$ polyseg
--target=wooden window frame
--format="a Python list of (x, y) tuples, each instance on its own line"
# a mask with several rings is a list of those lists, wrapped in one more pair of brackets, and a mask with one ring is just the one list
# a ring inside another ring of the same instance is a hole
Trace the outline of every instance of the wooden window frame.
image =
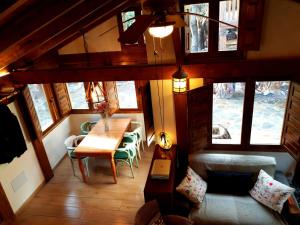
[[(43, 137), (50, 133), (50, 131), (52, 131), (67, 115), (63, 117), (60, 113), (58, 104), (54, 89), (53, 88), (51, 84), (39, 84), (37, 85), (42, 85), (45, 95), (46, 100), (48, 105), (50, 114), (52, 118), (53, 122), (51, 125), (44, 130), (41, 130), (38, 128), (36, 128), (36, 130), (40, 130), (40, 134)], [(40, 124), (40, 121), (37, 122)], [(34, 104), (33, 100), (32, 103)]]
[[(140, 81), (135, 81), (134, 79), (135, 84), (135, 88), (136, 94), (137, 104), (138, 108), (134, 109), (125, 109), (127, 108), (121, 109), (120, 108), (114, 113), (139, 113), (143, 112), (142, 105), (142, 98), (140, 89), (141, 89)], [(89, 106), (89, 109), (72, 109), (71, 112), (73, 114), (98, 114), (98, 112), (97, 112), (91, 108), (90, 104)], [(88, 84), (89, 83), (85, 82), (85, 92), (86, 90)], [(104, 81), (100, 81), (98, 82), (102, 82)]]
[[(139, 7), (130, 7), (123, 11), (118, 14), (117, 15), (118, 28), (119, 34), (123, 33), (124, 31), (123, 29), (122, 14), (123, 13), (130, 11), (134, 11), (135, 13), (135, 17), (141, 15), (141, 8)], [(144, 37), (142, 36), (138, 39), (138, 43), (134, 44), (126, 44), (120, 43), (121, 45), (121, 49), (124, 50), (129, 49), (135, 47), (140, 47), (145, 48), (145, 46)]]
[[(245, 51), (242, 50), (241, 41), (241, 31), (240, 26), (238, 30), (237, 50), (231, 51), (218, 51), (219, 31), (219, 23), (214, 22), (209, 19), (208, 46), (208, 52), (196, 53), (185, 53), (185, 29), (181, 30), (182, 41), (182, 52), (184, 56), (184, 60), (187, 62), (195, 62), (216, 61), (224, 59), (228, 60), (232, 60), (241, 59), (245, 58)], [(209, 3), (209, 17), (214, 18), (218, 20), (219, 18), (219, 3), (226, 0), (184, 0), (180, 6), (182, 11), (184, 11), (184, 5), (203, 3)], [(241, 20), (241, 7), (239, 13), (239, 25)], [(242, 0), (240, 0), (241, 5)]]
[[(241, 133), (241, 144), (212, 144), (212, 143), (208, 145), (207, 150), (215, 150), (236, 151), (251, 151), (274, 152), (286, 152), (282, 142), (283, 131), (281, 137), (281, 143), (277, 145), (273, 145), (261, 144), (262, 145), (254, 144), (250, 144), (251, 133), (252, 125), (253, 114), (255, 91), (255, 82), (260, 81), (283, 81), (287, 80), (292, 82), (292, 78), (287, 76), (287, 79), (277, 78), (272, 79), (268, 78), (266, 79), (262, 78), (250, 79), (219, 79), (209, 80), (205, 79), (204, 84), (222, 83), (241, 82), (245, 82), (245, 93), (243, 109), (243, 113)], [(285, 108), (285, 113), (286, 115), (287, 109), (287, 105)], [(289, 101), (290, 95), (288, 95), (287, 102)], [(283, 117), (283, 122), (285, 122), (285, 115)], [(291, 85), (289, 88), (289, 93), (290, 91)]]

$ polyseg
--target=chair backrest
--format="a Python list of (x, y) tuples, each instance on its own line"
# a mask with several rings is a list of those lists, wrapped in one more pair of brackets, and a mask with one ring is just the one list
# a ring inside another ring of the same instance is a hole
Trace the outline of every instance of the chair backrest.
[(87, 135), (79, 135), (75, 137), (74, 142), (74, 147), (77, 147), (80, 143), (86, 136)]
[(93, 121), (95, 122), (86, 121), (84, 122), (80, 125), (80, 133), (83, 135), (85, 135), (89, 133), (89, 132), (93, 127), (94, 126), (95, 126), (97, 122)]
[(64, 144), (68, 151), (69, 150), (74, 149), (75, 147), (74, 142), (76, 138), (76, 135), (73, 135), (69, 136), (69, 137), (65, 139)]

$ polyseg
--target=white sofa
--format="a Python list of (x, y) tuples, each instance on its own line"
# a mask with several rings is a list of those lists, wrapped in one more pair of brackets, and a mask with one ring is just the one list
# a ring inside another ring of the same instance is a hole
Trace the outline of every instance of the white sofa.
[[(192, 208), (189, 214), (189, 218), (194, 221), (195, 225), (210, 225), (214, 224), (231, 225), (284, 225), (286, 223), (280, 214), (261, 204), (252, 198), (249, 194), (241, 196), (229, 194), (206, 193), (205, 198), (200, 208)], [(199, 174), (202, 178), (207, 179), (207, 171), (249, 172), (254, 173), (255, 180), (256, 178), (255, 174), (258, 174), (261, 168), (274, 178), (276, 162), (275, 158), (266, 156), (243, 155), (225, 154), (219, 154), (197, 153), (189, 156), (189, 164), (192, 169)], [(219, 187), (222, 187), (221, 182)]]

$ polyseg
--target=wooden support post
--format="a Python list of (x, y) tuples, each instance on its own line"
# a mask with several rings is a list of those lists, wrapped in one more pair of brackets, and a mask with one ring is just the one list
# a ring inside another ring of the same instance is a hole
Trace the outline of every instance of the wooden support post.
[(50, 180), (54, 175), (47, 156), (43, 143), (39, 135), (37, 135), (29, 113), (29, 110), (25, 102), (24, 96), (21, 93), (18, 98), (18, 105), (20, 108), (20, 112), (21, 112), (31, 139), (35, 152), (37, 157), (44, 176), (46, 182)]
[(182, 171), (182, 173), (185, 173), (185, 169), (188, 163), (188, 157), (187, 159), (188, 153), (188, 133), (187, 102), (187, 94), (185, 93), (183, 94), (173, 94), (174, 99), (175, 111), (176, 124), (177, 142), (178, 155), (179, 165), (180, 169), (177, 171)]

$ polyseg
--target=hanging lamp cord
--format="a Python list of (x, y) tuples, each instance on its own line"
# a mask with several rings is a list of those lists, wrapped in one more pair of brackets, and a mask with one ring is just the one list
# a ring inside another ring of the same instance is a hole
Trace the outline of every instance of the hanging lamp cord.
[[(155, 38), (153, 37), (154, 56), (155, 68), (155, 74), (157, 75), (157, 79), (156, 82), (158, 94), (159, 106), (160, 120), (162, 128), (163, 133), (164, 131), (164, 111), (162, 111), (164, 107), (164, 102), (162, 97), (162, 101), (161, 100), (160, 89), (159, 87), (158, 72), (156, 64), (157, 65), (158, 50), (157, 52), (155, 41)], [(162, 84), (162, 95), (163, 97), (163, 82)], [(162, 106), (163, 103), (163, 108)]]

